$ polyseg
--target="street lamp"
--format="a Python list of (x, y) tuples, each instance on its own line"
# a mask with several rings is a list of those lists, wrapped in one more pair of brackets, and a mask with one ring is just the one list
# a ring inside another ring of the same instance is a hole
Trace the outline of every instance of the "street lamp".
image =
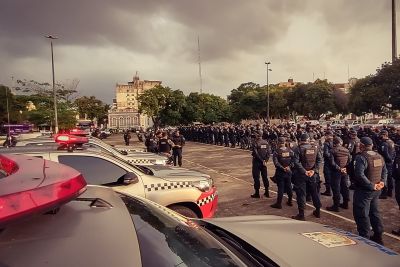
[(270, 105), (269, 88), (269, 72), (273, 70), (269, 68), (269, 64), (270, 66), (271, 62), (265, 62), (265, 63), (267, 66), (267, 122), (269, 126), (270, 124)]
[(58, 133), (58, 119), (57, 104), (57, 100), (55, 86), (55, 82), (54, 65), (53, 46), (53, 40), (55, 40), (59, 38), (51, 35), (48, 35), (44, 37), (50, 39), (51, 49), (52, 70), (52, 84), (54, 101), (55, 125), (55, 133)]

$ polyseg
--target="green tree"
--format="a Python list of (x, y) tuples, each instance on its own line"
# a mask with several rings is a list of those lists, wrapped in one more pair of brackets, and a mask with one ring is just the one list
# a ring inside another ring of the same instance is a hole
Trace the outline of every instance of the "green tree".
[(93, 121), (95, 118), (101, 121), (107, 116), (108, 108), (109, 110), (109, 105), (106, 104), (101, 101), (94, 96), (86, 97), (88, 96), (84, 96), (74, 100), (74, 106), (76, 106), (78, 113), (81, 118), (85, 118), (85, 114), (89, 119)]

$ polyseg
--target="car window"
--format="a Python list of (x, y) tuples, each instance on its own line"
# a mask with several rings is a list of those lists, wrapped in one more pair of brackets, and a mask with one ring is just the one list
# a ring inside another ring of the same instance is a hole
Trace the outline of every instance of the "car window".
[(127, 171), (113, 163), (107, 160), (100, 158), (92, 156), (76, 155), (59, 155), (57, 160), (61, 163), (71, 167), (77, 170), (82, 173), (86, 180), (88, 184), (99, 185), (111, 185), (117, 183), (118, 179), (127, 173)]
[(156, 207), (138, 199), (122, 195), (121, 197), (127, 207), (130, 214), (136, 230), (139, 243), (142, 263), (143, 266), (189, 266), (208, 267), (213, 266), (217, 267), (234, 266), (244, 266), (245, 264), (212, 236), (189, 219), (183, 218), (175, 218), (173, 214), (169, 215)]

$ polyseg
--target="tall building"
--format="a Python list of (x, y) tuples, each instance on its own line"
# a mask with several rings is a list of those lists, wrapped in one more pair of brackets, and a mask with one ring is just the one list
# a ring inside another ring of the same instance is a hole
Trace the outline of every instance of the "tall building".
[(280, 82), (278, 85), (278, 87), (282, 87), (291, 88), (295, 87), (296, 85), (300, 83), (301, 82), (294, 82), (293, 78), (289, 78), (287, 82)]
[(116, 97), (113, 101), (112, 107), (108, 112), (108, 127), (112, 129), (126, 129), (142, 127), (145, 128), (152, 126), (152, 122), (150, 118), (143, 114), (140, 114), (138, 110), (139, 106), (138, 97), (147, 90), (159, 85), (161, 85), (161, 81), (140, 80), (138, 75), (136, 74), (131, 82), (129, 82), (126, 84), (116, 84), (115, 93), (116, 91)]

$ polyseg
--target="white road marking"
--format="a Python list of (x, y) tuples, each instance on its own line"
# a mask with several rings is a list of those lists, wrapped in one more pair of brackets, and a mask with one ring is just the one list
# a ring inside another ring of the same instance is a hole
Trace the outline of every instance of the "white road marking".
[[(195, 162), (185, 159), (183, 159), (183, 160), (200, 167), (219, 174), (244, 183), (251, 185), (253, 185), (253, 183), (244, 180), (223, 172), (219, 171), (216, 170)], [(321, 208), (321, 212), (323, 212), (339, 218), (348, 222), (355, 224), (355, 221), (346, 217), (337, 214), (326, 210)], [(400, 237), (394, 235), (390, 233), (384, 232), (383, 234), (387, 236), (395, 239), (400, 241)], [(269, 189), (269, 192), (276, 194), (277, 194), (277, 192)], [(306, 203), (308, 207), (314, 208), (314, 206), (310, 204)], [(221, 149), (235, 149), (236, 151), (236, 148), (225, 148), (221, 147)], [(297, 199), (293, 198), (294, 202), (295, 201)], [(287, 198), (286, 194), (283, 196)], [(203, 145), (209, 145), (207, 144), (200, 144)], [(262, 188), (265, 190), (264, 186)], [(270, 164), (270, 163), (271, 162), (267, 163)]]

